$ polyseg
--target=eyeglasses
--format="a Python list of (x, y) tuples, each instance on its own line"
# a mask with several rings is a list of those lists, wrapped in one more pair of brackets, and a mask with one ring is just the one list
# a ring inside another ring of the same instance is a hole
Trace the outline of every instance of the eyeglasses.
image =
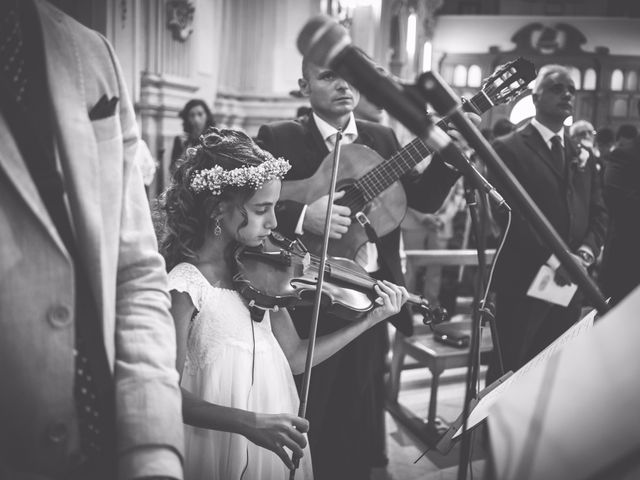
[(551, 85), (546, 89), (550, 92), (554, 94), (561, 94), (565, 92), (565, 90), (572, 95), (575, 95), (576, 91), (575, 87), (571, 85), (566, 85), (561, 83), (557, 83), (552, 85)]

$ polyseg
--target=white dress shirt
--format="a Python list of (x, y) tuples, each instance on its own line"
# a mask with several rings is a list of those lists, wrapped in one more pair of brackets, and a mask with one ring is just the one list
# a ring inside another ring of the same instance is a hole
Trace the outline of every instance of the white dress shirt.
[[(375, 243), (367, 242), (364, 247), (360, 249), (356, 257), (355, 261), (362, 266), (368, 272), (376, 271), (379, 269), (377, 249)], [(312, 114), (318, 130), (324, 141), (327, 148), (330, 152), (334, 150), (337, 136), (338, 130), (313, 112)], [(353, 113), (351, 113), (348, 123), (342, 132), (341, 144), (345, 145), (353, 143), (358, 136), (358, 131)], [(295, 232), (298, 236), (303, 234), (303, 223), (307, 205), (305, 205), (302, 210)]]

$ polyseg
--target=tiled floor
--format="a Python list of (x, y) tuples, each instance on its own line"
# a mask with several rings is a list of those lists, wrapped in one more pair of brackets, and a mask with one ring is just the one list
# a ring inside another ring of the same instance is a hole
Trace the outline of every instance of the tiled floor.
[[(423, 442), (412, 434), (388, 412), (386, 418), (389, 465), (385, 468), (375, 470), (372, 480), (452, 480), (457, 478), (460, 452), (459, 446), (455, 446), (446, 456), (432, 449), (418, 460), (427, 447)], [(426, 418), (428, 406), (430, 377), (428, 370), (424, 369), (404, 370), (402, 374), (399, 402), (421, 418)], [(461, 414), (463, 405), (465, 369), (453, 369), (442, 374), (438, 397), (437, 415), (448, 422), (452, 422)], [(481, 444), (482, 433), (478, 431), (474, 435), (472, 471), (467, 476), (470, 480), (482, 478), (485, 454)], [(482, 369), (482, 377), (486, 370)]]

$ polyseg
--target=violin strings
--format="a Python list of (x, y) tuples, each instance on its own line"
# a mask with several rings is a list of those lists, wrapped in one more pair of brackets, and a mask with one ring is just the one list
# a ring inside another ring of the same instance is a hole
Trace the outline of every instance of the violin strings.
[[(376, 281), (370, 276), (343, 266), (338, 264), (330, 263), (332, 262), (327, 262), (327, 265), (331, 267), (333, 270), (351, 274), (355, 277), (357, 277), (363, 280), (370, 280), (374, 282)], [(313, 259), (317, 261), (312, 260), (311, 264), (314, 266), (319, 267), (319, 260)]]
[[(377, 282), (373, 277), (351, 269), (338, 264), (334, 264), (330, 262), (326, 262), (332, 269), (340, 272), (349, 273), (353, 275), (353, 276), (362, 280), (367, 280), (373, 283)], [(320, 265), (319, 259), (315, 256), (311, 256), (311, 265), (317, 266), (319, 271), (319, 263)]]
[[(377, 283), (377, 279), (376, 279), (365, 273), (359, 272), (347, 267), (327, 261), (326, 265), (330, 266), (333, 270), (337, 271), (351, 274), (355, 277), (368, 282), (374, 285)], [(310, 255), (310, 259), (311, 261), (310, 265), (318, 267), (318, 272), (320, 262), (318, 257), (315, 255)]]

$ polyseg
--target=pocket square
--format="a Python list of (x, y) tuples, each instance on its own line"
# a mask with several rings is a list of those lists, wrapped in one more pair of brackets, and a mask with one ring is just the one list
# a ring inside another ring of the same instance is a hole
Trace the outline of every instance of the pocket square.
[(115, 96), (109, 99), (105, 93), (99, 100), (94, 107), (90, 110), (89, 115), (90, 120), (97, 120), (110, 117), (115, 114), (116, 107), (119, 99)]

